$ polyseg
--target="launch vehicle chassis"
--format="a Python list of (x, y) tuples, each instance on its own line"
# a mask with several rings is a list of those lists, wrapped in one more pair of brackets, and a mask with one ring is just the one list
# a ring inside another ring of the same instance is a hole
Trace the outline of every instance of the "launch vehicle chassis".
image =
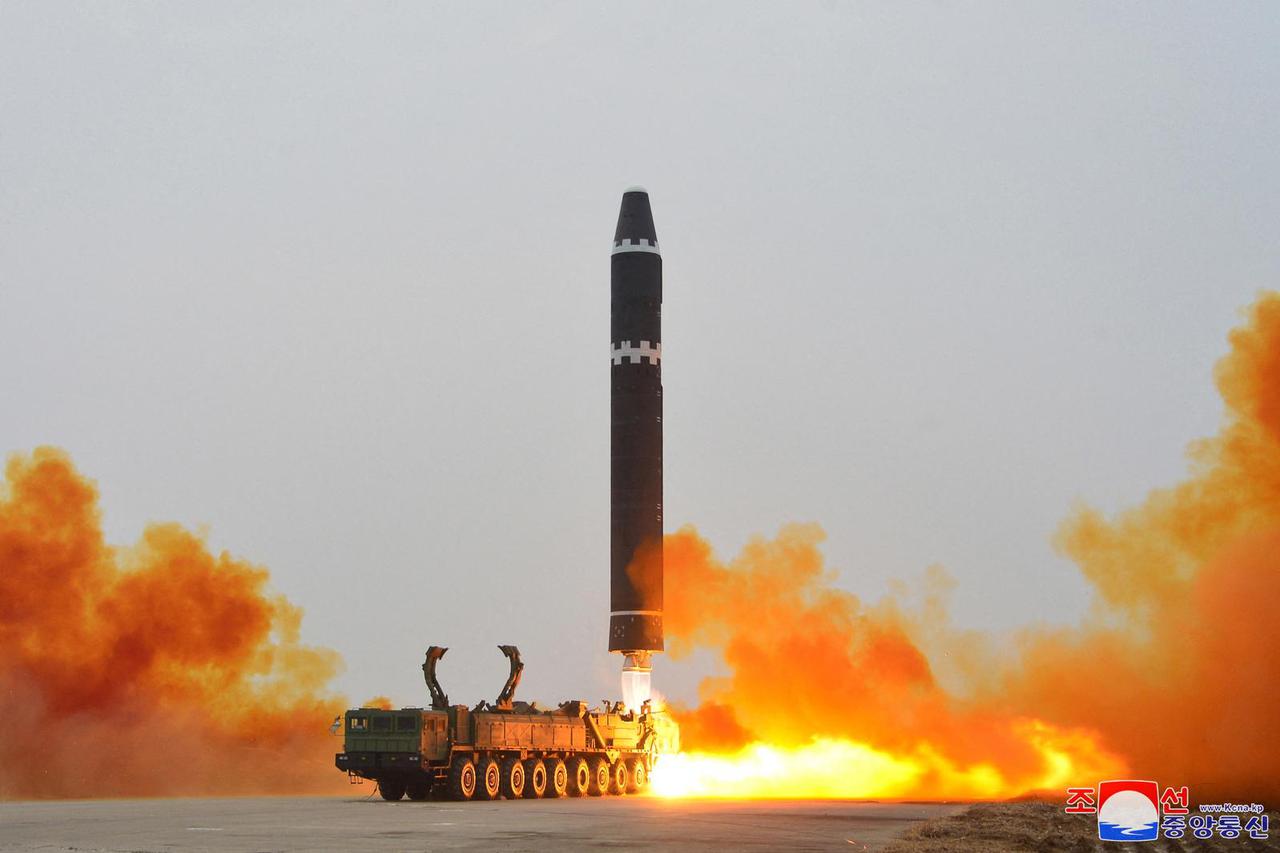
[(376, 780), (381, 795), (388, 800), (442, 798), (473, 800), (619, 795), (643, 791), (660, 753), (678, 751), (678, 727), (665, 712), (644, 707), (639, 711), (626, 710), (619, 703), (592, 710), (584, 701), (568, 701), (549, 711), (513, 698), (524, 665), (515, 646), (500, 646), (512, 668), (496, 703), (481, 702), (474, 707), (451, 705), (438, 682), (434, 668), (447, 649), (431, 646), (422, 669), (432, 700), (432, 708), (363, 708), (348, 710), (343, 719), (345, 751), (336, 755), (335, 764), (352, 778)]

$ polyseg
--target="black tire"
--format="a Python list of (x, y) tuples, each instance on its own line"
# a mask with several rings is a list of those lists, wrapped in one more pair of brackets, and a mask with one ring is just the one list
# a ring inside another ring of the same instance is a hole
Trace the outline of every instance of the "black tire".
[(549, 798), (560, 798), (568, 795), (569, 785), (569, 771), (564, 761), (557, 757), (544, 760), (547, 781), (544, 797)]
[(377, 780), (380, 795), (385, 800), (394, 802), (402, 799), (406, 791), (406, 785), (404, 779), (392, 778), (382, 778)]
[(536, 758), (529, 758), (524, 761), (525, 785), (523, 796), (530, 799), (541, 798), (546, 795), (547, 785), (547, 769), (543, 760)]
[(644, 791), (648, 784), (648, 774), (645, 760), (638, 757), (631, 757), (627, 762), (629, 781), (627, 792), (632, 794)]
[(625, 759), (619, 758), (619, 760), (613, 763), (610, 768), (609, 793), (613, 795), (620, 796), (626, 794), (630, 786), (630, 775), (628, 771), (628, 767)]
[(501, 786), (502, 776), (501, 769), (496, 759), (492, 757), (482, 757), (477, 766), (477, 779), (476, 798), (483, 800), (497, 800), (501, 793)]
[(406, 794), (408, 798), (413, 801), (424, 801), (429, 799), (432, 791), (432, 780), (428, 778), (410, 780), (406, 785)]
[(591, 776), (591, 770), (589, 762), (582, 756), (571, 756), (567, 763), (567, 792), (570, 797), (583, 797), (589, 793)]
[(524, 763), (517, 757), (508, 757), (501, 763), (501, 794), (508, 799), (519, 799), (524, 796), (527, 781)]
[(474, 797), (478, 787), (478, 775), (476, 765), (470, 757), (455, 757), (450, 767), (447, 790), (450, 798), (459, 801), (468, 801)]
[(590, 796), (597, 797), (603, 796), (608, 792), (611, 781), (611, 767), (606, 758), (597, 756), (590, 759), (590, 782), (588, 792)]

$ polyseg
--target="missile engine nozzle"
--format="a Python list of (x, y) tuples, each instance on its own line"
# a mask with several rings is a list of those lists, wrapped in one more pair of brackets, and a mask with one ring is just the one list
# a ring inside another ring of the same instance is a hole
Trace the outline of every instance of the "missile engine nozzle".
[(625, 653), (621, 679), (621, 691), (624, 704), (630, 709), (639, 709), (652, 698), (651, 677), (651, 661), (649, 652), (641, 651)]

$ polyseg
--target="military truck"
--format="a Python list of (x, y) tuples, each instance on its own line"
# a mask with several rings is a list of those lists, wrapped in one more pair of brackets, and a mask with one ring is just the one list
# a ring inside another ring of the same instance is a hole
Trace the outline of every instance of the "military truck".
[(385, 800), (444, 798), (462, 801), (549, 797), (621, 795), (642, 792), (660, 755), (679, 751), (678, 726), (667, 713), (645, 705), (637, 712), (614, 702), (592, 709), (583, 701), (565, 701), (552, 711), (513, 698), (524, 666), (516, 646), (498, 646), (510, 662), (510, 674), (495, 703), (483, 701), (473, 707), (450, 704), (436, 677), (436, 665), (448, 649), (430, 646), (422, 667), (432, 707), (392, 709), (360, 708), (347, 711), (341, 721), (344, 733), (344, 751), (336, 756), (336, 766), (355, 780), (372, 779)]

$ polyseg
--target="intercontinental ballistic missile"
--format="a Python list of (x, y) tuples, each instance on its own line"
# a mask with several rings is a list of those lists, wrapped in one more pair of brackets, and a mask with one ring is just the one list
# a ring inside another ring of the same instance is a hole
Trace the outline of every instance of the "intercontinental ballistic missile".
[(624, 192), (612, 247), (611, 283), (611, 609), (608, 650), (623, 654), (622, 691), (626, 706), (637, 709), (650, 698), (651, 654), (663, 650), (663, 537), (661, 328), (662, 262), (647, 191), (637, 186)]

